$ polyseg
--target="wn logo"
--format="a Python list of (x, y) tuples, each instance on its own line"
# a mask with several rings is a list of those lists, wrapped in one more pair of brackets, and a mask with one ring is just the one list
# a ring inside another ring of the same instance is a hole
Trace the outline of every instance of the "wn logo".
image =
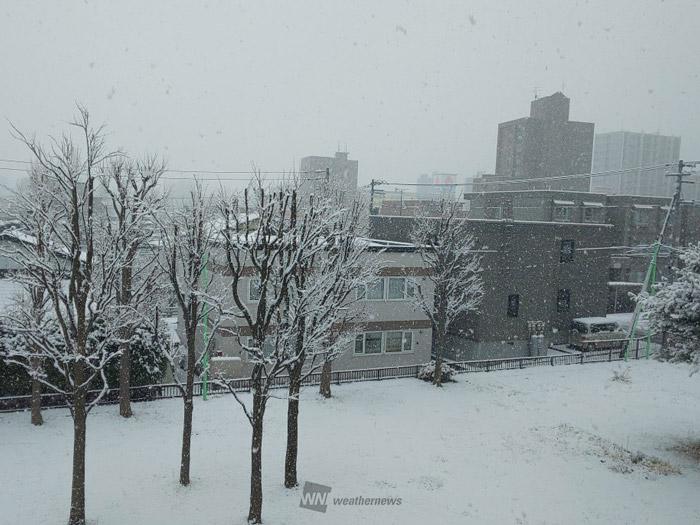
[(331, 490), (331, 487), (309, 482), (305, 482), (303, 488), (300, 504), (300, 507), (303, 508), (319, 512), (325, 513), (327, 509), (328, 497)]

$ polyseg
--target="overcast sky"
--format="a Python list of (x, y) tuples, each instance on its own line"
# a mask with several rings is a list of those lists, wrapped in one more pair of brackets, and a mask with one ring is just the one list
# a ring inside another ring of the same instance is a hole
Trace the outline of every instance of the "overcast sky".
[[(0, 7), (0, 116), (39, 136), (58, 132), (73, 113), (75, 100), (87, 105), (95, 119), (108, 124), (111, 144), (136, 154), (162, 154), (173, 169), (248, 170), (252, 163), (265, 170), (292, 169), (305, 155), (332, 155), (339, 143), (359, 162), (361, 184), (373, 178), (412, 182), (420, 173), (438, 170), (469, 175), (494, 169), (497, 123), (527, 115), (535, 88), (541, 96), (561, 90), (571, 98), (571, 119), (595, 122), (597, 131), (628, 129), (682, 136), (682, 158), (700, 158), (700, 1), (616, 0), (580, 2), (562, 1), (399, 1), (180, 2), (153, 0), (134, 2), (13, 2), (5, 0)], [(5, 120), (0, 131), (0, 158), (27, 159), (28, 155), (10, 135)], [(14, 173), (0, 170), (3, 180)]]

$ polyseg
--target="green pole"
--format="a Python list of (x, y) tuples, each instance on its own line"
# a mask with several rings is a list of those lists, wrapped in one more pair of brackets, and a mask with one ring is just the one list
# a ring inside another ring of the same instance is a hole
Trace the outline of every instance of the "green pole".
[[(661, 244), (658, 240), (654, 246), (652, 256), (646, 275), (642, 291), (649, 290), (651, 286), (655, 281), (657, 257), (660, 249)], [(625, 344), (624, 361), (628, 361), (629, 351), (631, 342), (636, 333), (636, 328), (639, 316), (635, 314), (633, 317), (633, 321), (627, 341)], [(650, 344), (650, 334), (648, 331), (647, 334), (646, 353), (648, 358)]]
[[(654, 287), (656, 276), (657, 263), (657, 259), (660, 247), (660, 243), (657, 243), (654, 252), (652, 259), (650, 271), (649, 292), (652, 296), (654, 293)], [(647, 329), (646, 340), (645, 354), (645, 358), (648, 359), (650, 354), (651, 340), (651, 333), (649, 329)]]
[[(205, 402), (208, 398), (209, 366), (209, 357), (207, 349), (208, 345), (208, 308), (206, 303), (204, 303), (204, 316), (203, 323), (204, 321), (203, 331), (204, 353), (202, 361), (203, 368), (202, 383), (202, 398)], [(205, 287), (208, 280), (208, 254), (206, 254), (204, 260), (204, 266), (202, 276)]]

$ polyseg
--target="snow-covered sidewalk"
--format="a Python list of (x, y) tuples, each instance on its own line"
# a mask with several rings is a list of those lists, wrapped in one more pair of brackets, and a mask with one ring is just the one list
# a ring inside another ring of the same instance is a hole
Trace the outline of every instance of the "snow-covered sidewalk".
[[(334, 399), (322, 400), (312, 388), (304, 392), (300, 418), (300, 479), (332, 487), (326, 514), (299, 508), (301, 490), (288, 491), (282, 487), (286, 409), (284, 401), (270, 400), (264, 447), (264, 521), (270, 524), (423, 524), (700, 523), (700, 469), (697, 462), (670, 450), (679, 440), (700, 438), (700, 377), (688, 377), (688, 367), (643, 361), (629, 363), (631, 383), (611, 381), (612, 371), (628, 365), (621, 363), (578, 365), (463, 375), (442, 390), (412, 379), (334, 386)], [(181, 431), (182, 403), (176, 400), (136, 404), (133, 420), (120, 420), (115, 406), (97, 407), (88, 421), (87, 517), (99, 525), (175, 525), (244, 523), (248, 505), (249, 427), (235, 401), (222, 396), (205, 402), (196, 399), (193, 442), (192, 485), (184, 489), (177, 485)], [(30, 427), (28, 414), (0, 414), (0, 524), (64, 524), (68, 513), (72, 426), (67, 410), (48, 410), (43, 428)], [(333, 498), (401, 498), (401, 505), (367, 506), (333, 504)], [(666, 463), (682, 473), (664, 475)], [(639, 451), (647, 455), (644, 460), (629, 454)], [(661, 468), (649, 455), (663, 460)]]

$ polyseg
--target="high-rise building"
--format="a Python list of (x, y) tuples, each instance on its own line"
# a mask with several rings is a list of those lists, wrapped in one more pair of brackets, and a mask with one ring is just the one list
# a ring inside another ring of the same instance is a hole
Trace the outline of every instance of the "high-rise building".
[[(673, 196), (675, 179), (666, 176), (667, 172), (676, 170), (680, 154), (681, 137), (622, 131), (595, 134), (592, 174), (621, 170), (620, 172), (591, 178), (591, 190), (602, 193), (628, 195)], [(696, 189), (689, 185), (683, 188), (684, 192), (695, 193)], [(688, 199), (694, 195), (683, 195)], [(673, 164), (669, 168), (664, 164)]]
[(316, 191), (325, 185), (340, 194), (344, 201), (348, 203), (353, 200), (357, 192), (358, 170), (358, 160), (348, 160), (348, 152), (336, 152), (334, 157), (308, 156), (301, 159), (300, 164), (300, 171), (303, 191)]
[(541, 181), (518, 184), (518, 189), (540, 189), (589, 191), (590, 177), (556, 178), (568, 175), (590, 173), (592, 155), (594, 128), (594, 123), (569, 121), (570, 99), (559, 91), (550, 96), (536, 99), (531, 102), (530, 116), (499, 124), (495, 177), (484, 176), (484, 180), (490, 179), (502, 189), (509, 189), (509, 183), (499, 185), (497, 181), (508, 181), (522, 179), (550, 179)]

